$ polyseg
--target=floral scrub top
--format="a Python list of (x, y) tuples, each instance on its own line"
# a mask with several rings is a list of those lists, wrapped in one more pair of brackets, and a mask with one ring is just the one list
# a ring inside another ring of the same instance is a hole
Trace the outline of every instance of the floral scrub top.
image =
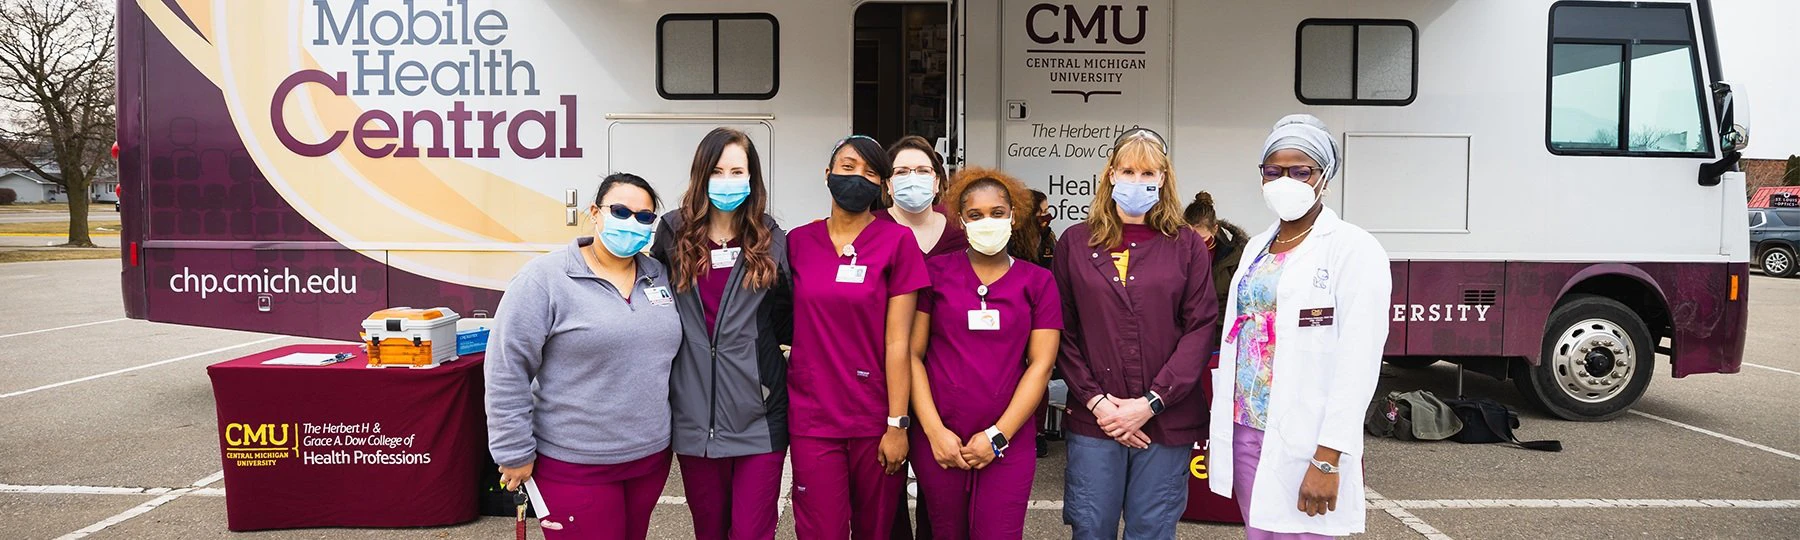
[(1272, 366), (1276, 343), (1274, 328), (1276, 316), (1276, 291), (1287, 253), (1270, 255), (1265, 247), (1246, 272), (1237, 289), (1238, 315), (1231, 328), (1227, 341), (1237, 347), (1235, 390), (1234, 395), (1234, 419), (1237, 424), (1261, 430), (1266, 429), (1267, 412), (1272, 376)]

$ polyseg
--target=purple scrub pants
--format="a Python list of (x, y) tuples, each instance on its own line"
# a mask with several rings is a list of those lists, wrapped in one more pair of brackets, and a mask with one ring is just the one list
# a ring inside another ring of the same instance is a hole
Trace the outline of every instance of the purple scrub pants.
[(895, 506), (903, 495), (905, 481), (904, 470), (892, 475), (887, 474), (877, 461), (881, 436), (853, 438), (817, 438), (791, 436), (790, 450), (793, 467), (793, 490), (791, 496), (795, 509), (796, 536), (801, 540), (887, 540), (894, 526)]
[(1277, 533), (1254, 528), (1249, 525), (1250, 506), (1256, 473), (1265, 432), (1238, 423), (1234, 428), (1233, 460), (1235, 465), (1233, 478), (1234, 494), (1242, 513), (1246, 519), (1246, 540), (1328, 540), (1335, 537), (1306, 533)]
[(540, 524), (546, 539), (615, 540), (642, 540), (647, 538), (650, 519), (668, 477), (671, 453), (666, 450), (638, 460), (616, 465), (590, 465), (569, 463), (539, 455), (532, 475), (550, 515), (541, 517)]
[(1009, 444), (1005, 457), (997, 459), (981, 470), (943, 469), (935, 461), (928, 438), (921, 432), (912, 433), (910, 455), (918, 481), (922, 500), (928, 509), (931, 533), (934, 540), (998, 539), (1023, 539), (1025, 515), (1036, 465), (1036, 445), (1035, 426), (1028, 422)]
[(777, 505), (785, 451), (726, 458), (707, 458), (695, 456), (678, 455), (682, 482), (693, 518), (695, 537), (700, 539), (765, 540), (772, 539), (776, 531), (778, 514)]

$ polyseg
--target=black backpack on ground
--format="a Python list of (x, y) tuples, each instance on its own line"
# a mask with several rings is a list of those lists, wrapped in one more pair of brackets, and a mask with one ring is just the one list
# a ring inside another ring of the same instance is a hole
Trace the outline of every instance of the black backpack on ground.
[(1465, 426), (1450, 439), (1460, 443), (1475, 444), (1508, 442), (1527, 449), (1554, 452), (1561, 452), (1562, 443), (1556, 440), (1518, 441), (1512, 430), (1519, 427), (1520, 422), (1516, 413), (1502, 404), (1488, 398), (1446, 399)]

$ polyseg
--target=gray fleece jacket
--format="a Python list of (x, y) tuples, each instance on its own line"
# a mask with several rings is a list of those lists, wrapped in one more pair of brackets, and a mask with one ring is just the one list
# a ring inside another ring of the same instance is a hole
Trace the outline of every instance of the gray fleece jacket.
[(668, 384), (671, 364), (682, 342), (682, 329), (663, 265), (647, 255), (636, 255), (637, 278), (628, 304), (613, 284), (599, 278), (586, 263), (580, 250), (594, 241), (583, 236), (565, 248), (533, 259), (513, 278), (498, 307), (489, 340), (484, 368), (489, 449), (496, 463), (513, 468), (534, 461), (539, 454), (578, 464), (616, 464), (636, 460), (666, 449), (670, 443), (671, 418)]

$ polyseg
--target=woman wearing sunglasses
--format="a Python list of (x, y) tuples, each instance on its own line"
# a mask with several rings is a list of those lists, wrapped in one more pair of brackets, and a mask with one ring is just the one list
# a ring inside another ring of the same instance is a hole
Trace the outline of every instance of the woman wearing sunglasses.
[(969, 246), (966, 234), (955, 219), (950, 219), (938, 199), (946, 185), (947, 175), (941, 158), (936, 151), (922, 136), (906, 136), (890, 146), (887, 151), (892, 163), (892, 173), (885, 181), (886, 190), (884, 199), (891, 204), (874, 212), (876, 218), (901, 224), (911, 229), (920, 249), (928, 259), (942, 254), (963, 252)]
[(694, 522), (696, 538), (745, 540), (775, 537), (780, 478), (788, 444), (786, 363), (779, 346), (791, 343), (792, 318), (786, 235), (765, 212), (768, 198), (757, 148), (743, 132), (719, 127), (705, 136), (696, 150), (681, 208), (663, 215), (651, 253), (669, 267), (684, 338), (670, 376), (674, 448)]
[(1280, 220), (1248, 241), (1245, 260), (1232, 279), (1226, 320), (1233, 322), (1223, 336), (1219, 368), (1214, 372), (1209, 466), (1211, 490), (1223, 496), (1235, 495), (1245, 518), (1248, 539), (1313, 539), (1364, 532), (1365, 510), (1362, 467), (1364, 411), (1375, 390), (1388, 329), (1391, 277), (1387, 253), (1370, 233), (1343, 221), (1320, 201), (1342, 163), (1338, 145), (1321, 121), (1307, 114), (1282, 118), (1266, 140), (1259, 169), (1264, 201)]
[(909, 342), (918, 290), (928, 285), (922, 252), (908, 228), (874, 218), (870, 211), (881, 191), (881, 180), (891, 175), (891, 163), (881, 146), (868, 137), (854, 136), (836, 144), (826, 171), (826, 184), (833, 200), (829, 218), (796, 228), (789, 236), (789, 257), (794, 277), (794, 340), (789, 367), (790, 426), (796, 532), (800, 539), (865, 539), (885, 539), (893, 530), (896, 504), (902, 495), (907, 448), (910, 361)]
[(532, 259), (512, 280), (499, 305), (484, 364), (489, 449), (509, 490), (533, 478), (552, 514), (540, 517), (547, 538), (643, 539), (670, 468), (669, 372), (682, 339), (681, 325), (663, 265), (640, 252), (650, 243), (658, 200), (653, 188), (639, 176), (621, 173), (605, 178), (588, 213), (594, 224), (594, 236), (574, 239), (566, 248)]
[(1089, 219), (1067, 229), (1058, 244), (1052, 265), (1064, 304), (1064, 327), (1059, 365), (1069, 387), (1068, 454), (1063, 517), (1077, 539), (1116, 538), (1122, 514), (1127, 538), (1171, 538), (1185, 506), (1191, 446), (1204, 437), (1207, 415), (1196, 384), (1205, 371), (1219, 319), (1210, 272), (1210, 255), (1202, 238), (1184, 223), (1167, 146), (1154, 132), (1141, 128), (1128, 131), (1117, 140), (1098, 184)]
[(971, 249), (932, 258), (926, 262), (932, 286), (921, 292), (912, 335), (913, 403), (920, 427), (912, 433), (912, 454), (920, 458), (916, 467), (923, 503), (929, 506), (931, 535), (942, 540), (1023, 538), (1026, 508), (1036, 465), (1034, 414), (1042, 401), (1057, 353), (1063, 316), (1060, 296), (1050, 271), (1009, 256), (1009, 246), (1034, 253), (1036, 237), (1027, 233), (1032, 215), (1029, 195), (1017, 180), (993, 170), (971, 168), (960, 171), (945, 200), (970, 234)]

